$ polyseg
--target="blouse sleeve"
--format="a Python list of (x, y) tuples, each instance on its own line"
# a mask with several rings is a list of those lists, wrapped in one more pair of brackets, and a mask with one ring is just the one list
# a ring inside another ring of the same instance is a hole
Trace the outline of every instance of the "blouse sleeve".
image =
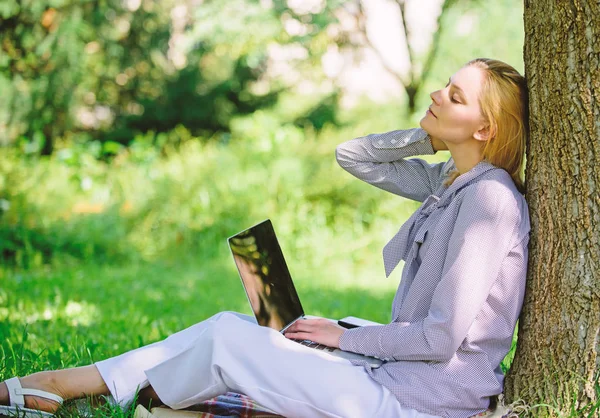
[(422, 201), (430, 195), (438, 188), (445, 173), (449, 167), (449, 163), (430, 164), (421, 159), (407, 159), (406, 157), (418, 155), (430, 155), (435, 153), (428, 135), (423, 129), (416, 129), (400, 130), (379, 134), (373, 134), (348, 141), (339, 145), (336, 149), (336, 158), (341, 167), (356, 177), (368, 183), (387, 191), (413, 200)]
[(491, 289), (500, 274), (511, 283), (518, 284), (523, 282), (526, 273), (528, 230), (524, 229), (521, 219), (522, 208), (512, 193), (498, 193), (498, 188), (489, 187), (489, 182), (481, 182), (472, 186), (464, 196), (449, 242), (447, 253), (444, 257), (441, 278), (435, 289), (427, 316), (422, 320), (414, 322), (395, 322), (382, 326), (368, 326), (344, 331), (340, 339), (340, 349), (388, 359), (445, 361), (453, 356), (467, 335), (468, 331), (489, 295)]

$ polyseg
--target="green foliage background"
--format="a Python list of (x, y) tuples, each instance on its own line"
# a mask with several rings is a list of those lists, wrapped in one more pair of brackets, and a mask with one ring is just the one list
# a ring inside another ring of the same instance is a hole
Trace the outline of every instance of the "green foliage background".
[[(322, 74), (321, 57), (332, 44), (349, 47), (349, 39), (332, 35), (341, 2), (328, 1), (315, 13), (298, 14), (283, 1), (220, 0), (199, 2), (183, 14), (181, 26), (174, 25), (177, 1), (137, 1), (7, 0), (0, 2), (2, 29), (0, 49), (0, 221), (0, 379), (44, 369), (87, 364), (157, 340), (222, 310), (250, 311), (225, 241), (227, 237), (267, 217), (272, 219), (307, 312), (330, 317), (353, 315), (386, 322), (400, 272), (385, 280), (380, 259), (381, 248), (418, 204), (363, 185), (338, 168), (333, 155), (336, 144), (364, 134), (417, 126), (420, 114), (406, 118), (402, 101), (378, 104), (365, 99), (351, 110), (339, 106), (344, 92)], [(522, 71), (522, 4), (516, 0), (503, 0), (490, 3), (459, 1), (444, 18), (445, 33), (425, 93), (441, 87), (463, 63), (479, 55), (503, 59)], [(307, 55), (291, 61), (301, 78), (269, 77), (268, 52), (272, 45), (302, 47)], [(323, 86), (317, 93), (303, 94), (296, 86), (305, 79)], [(305, 26), (305, 34), (291, 36), (284, 28), (290, 18)], [(464, 36), (456, 27), (467, 15), (473, 18), (472, 32)], [(180, 59), (173, 59), (172, 36), (176, 31), (180, 36), (176, 50)], [(429, 105), (427, 93), (418, 99), (421, 110)], [(94, 123), (82, 123), (82, 115), (94, 115)]]

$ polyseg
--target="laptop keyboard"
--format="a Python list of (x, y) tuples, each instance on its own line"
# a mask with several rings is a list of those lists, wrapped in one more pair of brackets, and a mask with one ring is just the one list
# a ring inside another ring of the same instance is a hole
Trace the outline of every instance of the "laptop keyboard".
[(305, 346), (319, 350), (327, 351), (332, 352), (336, 349), (325, 345), (323, 345), (309, 340), (305, 340), (291, 339), (294, 341)]

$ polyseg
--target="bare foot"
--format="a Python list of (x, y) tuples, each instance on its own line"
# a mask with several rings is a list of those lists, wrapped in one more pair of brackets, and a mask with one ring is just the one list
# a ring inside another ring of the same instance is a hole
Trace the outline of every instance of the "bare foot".
[[(49, 371), (36, 373), (20, 378), (21, 386), (25, 389), (36, 389), (45, 391), (59, 396), (64, 397), (54, 378), (53, 372)], [(24, 397), (25, 401), (25, 407), (48, 412), (55, 412), (61, 404), (51, 400), (36, 396), (27, 395)], [(9, 393), (6, 385), (3, 381), (0, 385), (0, 405), (9, 405)]]

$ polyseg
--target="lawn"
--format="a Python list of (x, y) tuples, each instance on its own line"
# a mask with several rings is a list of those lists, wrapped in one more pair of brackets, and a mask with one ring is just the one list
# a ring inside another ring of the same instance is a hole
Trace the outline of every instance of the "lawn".
[[(353, 179), (336, 165), (333, 151), (336, 144), (354, 135), (348, 130), (309, 135), (297, 128), (281, 127), (265, 140), (263, 130), (247, 125), (264, 123), (250, 120), (245, 124), (243, 141), (234, 134), (228, 146), (192, 140), (162, 155), (141, 138), (127, 152), (108, 162), (95, 159), (84, 149), (72, 148), (48, 158), (23, 158), (8, 151), (0, 155), (0, 185), (3, 201), (0, 223), (0, 380), (41, 370), (85, 365), (161, 339), (225, 309), (250, 313), (250, 309), (225, 238), (267, 217), (272, 219), (306, 313), (335, 318), (352, 315), (383, 322), (389, 320), (391, 304), (400, 276), (400, 268), (386, 280), (381, 259), (381, 248), (418, 204), (387, 194)], [(120, 416), (121, 412), (98, 410), (99, 415)]]

